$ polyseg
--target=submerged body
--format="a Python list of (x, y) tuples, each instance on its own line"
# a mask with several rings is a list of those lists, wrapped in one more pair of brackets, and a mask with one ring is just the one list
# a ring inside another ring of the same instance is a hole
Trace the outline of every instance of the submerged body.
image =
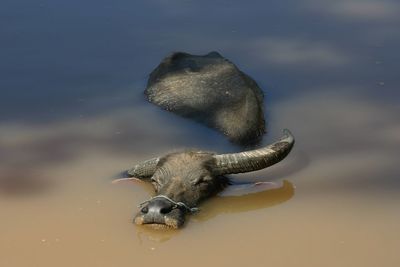
[(256, 144), (260, 142), (265, 131), (265, 125), (263, 111), (263, 93), (254, 80), (240, 70), (231, 62), (215, 51), (203, 56), (192, 55), (187, 53), (178, 52), (166, 57), (150, 75), (145, 93), (149, 101), (173, 113), (196, 120), (218, 130), (227, 136), (232, 142), (242, 145)]

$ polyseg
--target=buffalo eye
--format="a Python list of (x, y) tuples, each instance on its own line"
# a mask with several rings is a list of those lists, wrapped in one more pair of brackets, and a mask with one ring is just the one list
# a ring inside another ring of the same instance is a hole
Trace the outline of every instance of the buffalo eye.
[(192, 181), (192, 185), (194, 186), (202, 184), (207, 183), (207, 181), (204, 176), (200, 176), (202, 177), (197, 178)]
[(151, 182), (157, 189), (160, 185), (159, 182), (154, 178), (152, 176), (151, 181)]

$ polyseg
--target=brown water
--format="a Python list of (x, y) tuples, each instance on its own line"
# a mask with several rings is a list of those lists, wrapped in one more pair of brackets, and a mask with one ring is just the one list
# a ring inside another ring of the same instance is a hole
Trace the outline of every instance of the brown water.
[[(68, 1), (14, 2), (6, 0), (0, 12), (1, 51), (0, 74), (0, 266), (186, 266), (400, 266), (400, 228), (400, 109), (399, 4), (395, 1), (326, 1), (304, 0), (293, 3), (255, 1), (251, 3), (236, 1), (122, 1), (117, 3), (104, 1)], [(282, 188), (239, 197), (217, 197), (201, 205), (202, 211), (189, 219), (184, 229), (177, 231), (157, 231), (133, 225), (131, 221), (137, 205), (151, 196), (151, 188), (130, 183), (110, 184), (111, 177), (139, 161), (183, 148), (194, 147), (222, 152), (239, 150), (214, 131), (160, 110), (147, 103), (142, 95), (147, 75), (163, 56), (176, 49), (201, 54), (216, 50), (236, 63), (265, 89), (268, 127), (265, 144), (278, 138), (283, 128), (290, 128), (296, 138), (295, 148), (286, 160), (268, 169), (239, 176), (247, 180), (284, 181)]]

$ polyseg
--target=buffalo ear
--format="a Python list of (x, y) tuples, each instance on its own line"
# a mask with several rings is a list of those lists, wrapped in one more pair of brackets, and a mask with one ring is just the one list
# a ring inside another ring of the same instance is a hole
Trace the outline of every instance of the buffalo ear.
[(132, 182), (136, 183), (140, 182), (140, 183), (144, 181), (138, 178), (132, 177), (128, 177), (130, 178), (122, 178), (116, 179), (111, 182), (113, 184), (115, 184), (123, 182)]

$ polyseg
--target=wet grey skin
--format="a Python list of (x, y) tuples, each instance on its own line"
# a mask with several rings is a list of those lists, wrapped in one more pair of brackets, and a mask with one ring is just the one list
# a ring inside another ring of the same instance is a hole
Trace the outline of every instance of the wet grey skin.
[(167, 154), (167, 155), (150, 159), (136, 165), (126, 172), (131, 177), (133, 177), (151, 182), (156, 192), (156, 196), (145, 202), (140, 206), (140, 210), (133, 220), (138, 226), (147, 224), (159, 227), (179, 228), (184, 225), (186, 215), (194, 212), (200, 202), (222, 191), (229, 183), (229, 179), (225, 175), (249, 172), (266, 168), (284, 159), (290, 152), (294, 144), (294, 137), (288, 130), (284, 130), (284, 136), (278, 141), (265, 147), (253, 150), (243, 152), (227, 154), (218, 154), (211, 152), (196, 150), (191, 150)]
[(263, 95), (262, 91), (254, 80), (239, 69), (231, 62), (215, 51), (202, 56), (180, 52), (176, 52), (165, 58), (150, 74), (145, 94), (150, 102), (166, 110), (205, 124), (210, 127), (218, 130), (228, 137), (230, 141), (239, 145), (246, 146), (254, 145), (260, 142), (265, 131), (265, 125), (263, 111)]

